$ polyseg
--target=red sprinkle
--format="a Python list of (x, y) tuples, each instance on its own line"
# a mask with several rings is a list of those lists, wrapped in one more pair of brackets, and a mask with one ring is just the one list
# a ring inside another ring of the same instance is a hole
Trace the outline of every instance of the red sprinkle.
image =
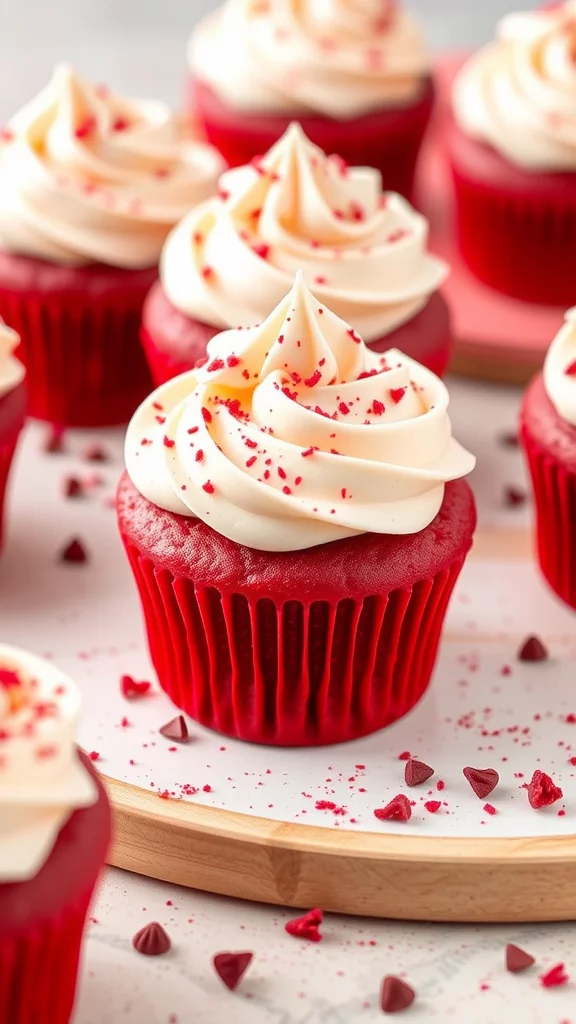
[(436, 800), (432, 800), (425, 802), (424, 806), (427, 811), (431, 813), (435, 813), (439, 810), (441, 806), (441, 802)]
[(201, 274), (204, 279), (208, 282), (212, 280), (215, 276), (215, 272), (213, 268), (208, 265), (204, 265), (201, 269)]
[(532, 808), (539, 809), (553, 804), (563, 797), (563, 793), (562, 789), (556, 786), (550, 776), (539, 770), (535, 770), (530, 783), (527, 788), (529, 802)]
[(576, 375), (576, 360), (575, 360), (569, 364), (564, 371), (565, 375), (572, 376)]
[(407, 761), (411, 759), (411, 755), (409, 751), (402, 751), (398, 756), (398, 760), (400, 760)]
[(415, 992), (413, 988), (401, 979), (395, 976), (389, 975), (384, 978), (381, 989), (380, 1004), (382, 1011), (387, 1014), (393, 1014), (408, 1009), (413, 1003), (415, 999)]
[(559, 963), (550, 969), (539, 978), (541, 985), (545, 988), (549, 988), (562, 986), (568, 983), (569, 977), (563, 963)]
[(83, 497), (84, 493), (81, 481), (75, 477), (67, 477), (64, 482), (64, 496), (67, 498)]
[(88, 755), (89, 759), (93, 762), (97, 761), (100, 757), (100, 753), (96, 751), (90, 751)]
[(79, 564), (87, 562), (88, 558), (86, 551), (81, 542), (78, 538), (75, 538), (60, 552), (60, 560), (68, 563)]
[(212, 423), (212, 415), (209, 409), (202, 407), (201, 412), (203, 419), (205, 423)]
[(532, 966), (535, 962), (535, 958), (516, 945), (509, 943), (506, 947), (505, 962), (507, 970), (512, 973), (520, 973)]
[(410, 802), (404, 794), (398, 794), (383, 808), (374, 809), (374, 816), (379, 820), (392, 820), (405, 822), (411, 818), (412, 810)]
[(524, 642), (519, 649), (517, 657), (519, 661), (534, 662), (540, 662), (548, 659), (548, 651), (538, 636), (532, 634)]
[(405, 771), (405, 781), (408, 786), (413, 787), (417, 786), (425, 782), (434, 775), (434, 769), (425, 763), (415, 759), (411, 759), (406, 762)]
[(87, 461), (96, 462), (100, 462), (100, 463), (109, 461), (109, 454), (100, 444), (91, 444), (84, 449), (83, 458)]
[(129, 121), (125, 118), (119, 115), (114, 121), (112, 125), (112, 130), (116, 132), (122, 132), (128, 130), (131, 126)]
[(405, 386), (400, 388), (390, 389), (390, 395), (394, 403), (397, 404), (401, 401), (404, 396), (406, 392)]
[(372, 406), (372, 413), (375, 415), (380, 416), (384, 414), (385, 410), (385, 406), (380, 400), (374, 399)]
[(242, 978), (253, 959), (253, 953), (249, 952), (239, 952), (235, 953), (227, 952), (214, 955), (212, 960), (215, 971), (229, 990), (234, 991)]
[(311, 376), (305, 379), (304, 383), (306, 387), (311, 388), (317, 385), (321, 378), (321, 371), (318, 369), (316, 369)]
[(163, 443), (165, 447), (169, 448), (173, 448), (175, 446), (175, 442), (174, 440), (169, 438), (165, 435), (163, 439)]
[(499, 773), (493, 769), (478, 769), (470, 767), (465, 767), (463, 773), (472, 789), (479, 799), (484, 799), (497, 787), (499, 780)]
[(270, 251), (270, 245), (263, 243), (256, 244), (252, 248), (254, 253), (259, 257), (265, 260), (268, 258)]
[(120, 679), (120, 689), (123, 696), (127, 699), (131, 699), (145, 695), (151, 690), (151, 683), (148, 681), (137, 681), (131, 676), (127, 674), (123, 674)]
[(204, 454), (202, 449), (198, 449), (195, 455), (195, 461), (198, 462), (202, 462), (204, 458)]
[(484, 811), (488, 814), (492, 816), (496, 814), (497, 812), (496, 808), (491, 804), (490, 803), (486, 803), (483, 808)]
[(75, 137), (79, 139), (83, 139), (92, 133), (96, 126), (97, 122), (95, 116), (89, 116), (82, 121), (77, 127), (74, 132)]
[(322, 936), (319, 930), (319, 926), (323, 923), (323, 913), (321, 909), (316, 908), (303, 915), (302, 917), (288, 921), (285, 925), (285, 929), (288, 934), (292, 936), (316, 943), (322, 940)]

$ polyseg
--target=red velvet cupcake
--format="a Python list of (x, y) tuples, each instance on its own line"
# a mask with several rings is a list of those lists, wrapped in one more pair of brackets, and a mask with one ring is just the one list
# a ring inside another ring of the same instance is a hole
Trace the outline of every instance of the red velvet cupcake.
[(576, 318), (576, 309), (571, 309), (566, 317), (566, 322), (554, 341), (547, 355), (543, 373), (534, 378), (524, 398), (521, 416), (521, 438), (531, 473), (535, 497), (537, 549), (541, 570), (555, 593), (572, 608), (576, 609)]
[(126, 453), (128, 473), (120, 483), (117, 506), (120, 531), (141, 596), (152, 658), (162, 686), (178, 706), (204, 725), (241, 739), (280, 745), (335, 743), (367, 734), (403, 716), (420, 698), (429, 684), (448, 600), (470, 546), (475, 525), (474, 499), (463, 478), (475, 462), (451, 437), (446, 388), (433, 374), (393, 349), (381, 355), (369, 351), (356, 332), (311, 294), (299, 274), (292, 291), (259, 327), (225, 332), (209, 342), (207, 364), (160, 387), (140, 408), (127, 430)]
[(418, 154), (434, 104), (434, 88), (421, 31), (413, 17), (402, 10), (396, 0), (369, 0), (368, 4), (328, 5), (318, 0), (265, 4), (252, 0), (230, 0), (217, 12), (204, 20), (192, 35), (188, 52), (193, 75), (188, 89), (191, 115), (203, 125), (207, 138), (219, 149), (230, 166), (240, 166), (270, 149), (294, 119), (300, 122), (308, 137), (324, 151), (337, 153), (351, 164), (375, 167), (382, 172), (385, 188), (411, 197)]
[(182, 124), (159, 102), (126, 100), (78, 79), (68, 67), (58, 67), (49, 86), (0, 133), (0, 313), (22, 337), (19, 353), (28, 370), (30, 415), (65, 426), (101, 426), (125, 422), (148, 391), (150, 378), (138, 337), (143, 300), (156, 276), (159, 253), (168, 231), (191, 207), (212, 195), (223, 162), (208, 145), (192, 142)]
[(16, 1024), (67, 1024), (72, 1015), (81, 942), (85, 919), (110, 838), (110, 811), (105, 793), (86, 757), (79, 755), (72, 741), (79, 708), (79, 695), (73, 682), (44, 660), (17, 649), (0, 644), (0, 727), (3, 739), (0, 780), (0, 1020)]
[(307, 139), (299, 125), (292, 124), (282, 139), (260, 161), (225, 173), (220, 180), (219, 195), (191, 212), (171, 233), (162, 251), (159, 282), (154, 286), (144, 306), (142, 340), (156, 385), (192, 367), (205, 356), (207, 342), (223, 328), (262, 322), (285, 295), (297, 270), (302, 270), (309, 285), (334, 312), (350, 323), (376, 352), (396, 346), (441, 376), (452, 351), (449, 309), (438, 291), (448, 272), (447, 265), (427, 251), (428, 222), (398, 195), (382, 193), (379, 173), (369, 168), (348, 168), (339, 157), (328, 157)]
[(574, 263), (576, 259), (576, 99), (574, 3), (556, 4), (553, 9), (509, 16), (500, 23), (497, 41), (481, 51), (467, 63), (456, 81), (453, 99), (454, 119), (449, 134), (449, 149), (454, 179), (460, 248), (467, 265), (480, 280), (502, 292), (524, 301), (566, 306), (574, 301)]
[(19, 435), (24, 423), (26, 404), (26, 394), (24, 382), (25, 372), (21, 363), (12, 355), (18, 343), (18, 338), (15, 332), (9, 329), (0, 318), (0, 551), (2, 547), (3, 535), (3, 513), (8, 480)]

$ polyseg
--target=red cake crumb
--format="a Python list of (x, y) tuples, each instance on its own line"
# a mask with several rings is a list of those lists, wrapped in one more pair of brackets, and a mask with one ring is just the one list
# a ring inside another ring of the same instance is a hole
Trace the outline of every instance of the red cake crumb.
[(504, 503), (509, 507), (517, 507), (525, 504), (527, 497), (526, 491), (514, 485), (508, 485), (504, 490)]
[(132, 699), (147, 694), (151, 688), (151, 683), (148, 681), (135, 681), (131, 675), (123, 674), (120, 680), (120, 689), (123, 696), (128, 699)]
[(88, 558), (86, 551), (82, 543), (78, 538), (73, 538), (61, 551), (59, 557), (61, 561), (73, 564), (79, 564), (87, 562)]
[(409, 751), (404, 751), (398, 755), (398, 760), (402, 760), (406, 761), (410, 760), (412, 755), (411, 755)]
[(488, 803), (486, 803), (483, 808), (484, 811), (490, 815), (493, 816), (497, 814), (497, 810), (496, 809), (492, 804)]
[(91, 444), (84, 449), (83, 458), (87, 461), (96, 462), (100, 462), (100, 463), (109, 461), (109, 454), (100, 444)]
[(163, 726), (158, 730), (162, 735), (168, 739), (180, 742), (188, 742), (189, 736), (187, 725), (183, 715), (178, 715)]
[(562, 789), (556, 786), (550, 776), (539, 770), (535, 770), (530, 783), (527, 788), (529, 802), (532, 808), (539, 809), (553, 804), (564, 796)]
[(144, 927), (135, 934), (132, 940), (133, 947), (138, 953), (148, 956), (154, 956), (161, 955), (169, 951), (171, 947), (171, 940), (162, 926), (156, 922), (152, 922)]
[(415, 999), (415, 992), (413, 988), (401, 979), (395, 976), (389, 975), (384, 978), (381, 990), (380, 1005), (383, 1012), (387, 1014), (391, 1014), (404, 1011), (412, 1005)]
[(531, 634), (523, 643), (519, 649), (517, 657), (520, 661), (531, 662), (538, 662), (548, 660), (548, 651), (538, 636)]
[(321, 909), (316, 908), (303, 915), (302, 917), (288, 921), (285, 925), (285, 929), (288, 934), (292, 936), (316, 943), (322, 940), (322, 936), (319, 930), (319, 926), (323, 923), (323, 913)]
[(551, 968), (539, 978), (541, 985), (545, 988), (549, 988), (562, 986), (568, 983), (569, 977), (563, 963), (559, 963)]
[(374, 816), (379, 820), (384, 820), (407, 821), (411, 818), (412, 810), (410, 802), (405, 795), (399, 794), (392, 799), (384, 808), (378, 808), (374, 810)]
[(227, 952), (214, 955), (212, 960), (215, 971), (229, 990), (234, 991), (242, 978), (253, 959), (253, 953), (249, 952), (239, 952), (235, 953)]
[(434, 773), (434, 769), (425, 763), (414, 759), (411, 759), (406, 762), (405, 771), (405, 781), (408, 786), (413, 787), (417, 786), (427, 781)]
[(506, 948), (506, 969), (512, 973), (520, 973), (532, 966), (535, 962), (535, 958), (516, 945), (512, 944), (508, 944)]
[(463, 773), (472, 789), (479, 799), (484, 799), (494, 790), (499, 781), (499, 774), (493, 769), (478, 769), (470, 767), (465, 767)]
[(438, 791), (443, 791), (445, 787), (445, 782), (442, 780), (438, 780), (436, 787)]
[(65, 478), (63, 490), (65, 498), (71, 498), (82, 497), (84, 494), (82, 483), (78, 478), (72, 476)]
[(430, 813), (435, 813), (439, 810), (441, 806), (441, 802), (437, 800), (432, 800), (425, 802), (424, 806), (426, 810)]

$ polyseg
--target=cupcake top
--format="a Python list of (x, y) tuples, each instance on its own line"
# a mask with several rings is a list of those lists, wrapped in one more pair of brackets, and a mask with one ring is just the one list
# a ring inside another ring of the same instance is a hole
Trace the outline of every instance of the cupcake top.
[(294, 122), (268, 154), (252, 163), (222, 174), (218, 196), (192, 211), (169, 235), (161, 256), (160, 274), (164, 291), (177, 309), (189, 316), (220, 328), (260, 323), (280, 301), (290, 287), (297, 269), (301, 269), (309, 286), (333, 311), (354, 325), (368, 342), (378, 339), (413, 317), (448, 276), (447, 264), (427, 252), (428, 221), (396, 193), (382, 193), (380, 172), (370, 168), (350, 168), (338, 157), (328, 157), (307, 138), (299, 125)]
[(513, 164), (530, 172), (576, 171), (576, 0), (570, 0), (545, 10), (511, 15), (499, 22), (496, 41), (479, 51), (463, 68), (456, 80), (453, 96), (453, 107), (456, 120), (463, 131), (478, 140), (489, 144)]
[(121, 98), (104, 87), (90, 85), (64, 65), (57, 67), (48, 86), (0, 131), (0, 248), (60, 264), (83, 264), (95, 262), (131, 269), (155, 266), (168, 230), (194, 205), (212, 195), (224, 163), (213, 148), (190, 138), (182, 122), (161, 102)]
[(0, 398), (14, 389), (25, 378), (25, 370), (23, 364), (12, 355), (19, 343), (19, 338), (16, 332), (9, 328), (0, 317)]
[(74, 740), (81, 698), (75, 684), (51, 664), (23, 650), (0, 644), (0, 883), (28, 880), (36, 875), (50, 854), (60, 831), (73, 810), (94, 804), (97, 798), (97, 790), (93, 779), (79, 761)]
[(576, 428), (576, 306), (567, 312), (565, 316), (565, 323), (550, 346), (545, 361), (543, 374), (545, 390), (556, 411), (561, 418)]
[(125, 452), (128, 473), (136, 488), (152, 503), (171, 512), (199, 518), (232, 541), (265, 551), (300, 550), (361, 533), (408, 534), (421, 531), (436, 517), (443, 500), (445, 482), (469, 474), (476, 460), (452, 438), (446, 387), (435, 375), (394, 349), (382, 354), (372, 353), (353, 329), (317, 300), (298, 274), (292, 290), (260, 326), (223, 332), (210, 342), (204, 365), (163, 385), (137, 410), (128, 429)]
[(286, 115), (319, 115), (342, 120), (355, 118), (379, 109), (412, 103), (420, 97), (425, 76), (429, 71), (429, 59), (418, 24), (392, 0), (229, 0), (220, 10), (203, 21), (193, 34), (189, 46), (189, 61), (198, 78), (208, 84), (226, 104), (239, 111)]

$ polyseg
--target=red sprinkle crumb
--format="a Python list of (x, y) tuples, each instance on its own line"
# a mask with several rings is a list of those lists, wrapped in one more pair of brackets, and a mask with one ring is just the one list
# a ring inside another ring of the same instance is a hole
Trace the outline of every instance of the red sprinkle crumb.
[(441, 802), (437, 800), (432, 800), (425, 802), (424, 806), (427, 811), (431, 813), (435, 813), (439, 810), (441, 806)]
[(214, 485), (210, 482), (212, 481), (208, 480), (202, 485), (202, 489), (207, 493), (210, 494), (214, 494), (215, 490)]
[(535, 770), (527, 789), (530, 806), (535, 809), (539, 809), (548, 806), (550, 806), (563, 797), (563, 793), (562, 789), (556, 786), (550, 776), (539, 770)]
[(504, 488), (504, 504), (509, 507), (517, 507), (525, 504), (527, 500), (527, 494), (525, 490), (514, 485), (510, 485)]
[(316, 908), (303, 915), (302, 917), (288, 921), (285, 925), (285, 929), (288, 934), (292, 936), (316, 943), (321, 941), (322, 937), (319, 928), (323, 921), (323, 913), (321, 909)]
[(148, 681), (136, 681), (133, 677), (128, 674), (122, 674), (120, 681), (120, 689), (123, 696), (127, 699), (131, 699), (145, 695), (151, 690), (151, 683)]
[(390, 395), (394, 403), (397, 404), (401, 401), (404, 396), (406, 392), (405, 386), (400, 388), (390, 389)]
[(549, 988), (562, 986), (568, 983), (569, 977), (563, 963), (559, 963), (551, 968), (539, 978), (541, 985), (545, 988)]
[(100, 753), (96, 751), (90, 751), (88, 755), (89, 759), (93, 762), (98, 761), (100, 757)]
[(64, 484), (64, 496), (67, 498), (75, 498), (84, 496), (84, 492), (82, 484), (78, 478), (70, 476), (65, 479)]
[(83, 458), (87, 461), (103, 463), (109, 461), (109, 454), (100, 444), (91, 444), (84, 449)]
[(405, 822), (411, 818), (412, 810), (410, 802), (404, 794), (398, 794), (383, 808), (378, 808), (374, 810), (374, 816), (379, 820), (392, 820)]
[(411, 759), (411, 755), (409, 751), (402, 751), (398, 756), (398, 760), (405, 761), (407, 761)]
[(484, 811), (488, 814), (492, 816), (496, 814), (497, 812), (496, 808), (491, 804), (490, 803), (486, 803), (483, 808)]

